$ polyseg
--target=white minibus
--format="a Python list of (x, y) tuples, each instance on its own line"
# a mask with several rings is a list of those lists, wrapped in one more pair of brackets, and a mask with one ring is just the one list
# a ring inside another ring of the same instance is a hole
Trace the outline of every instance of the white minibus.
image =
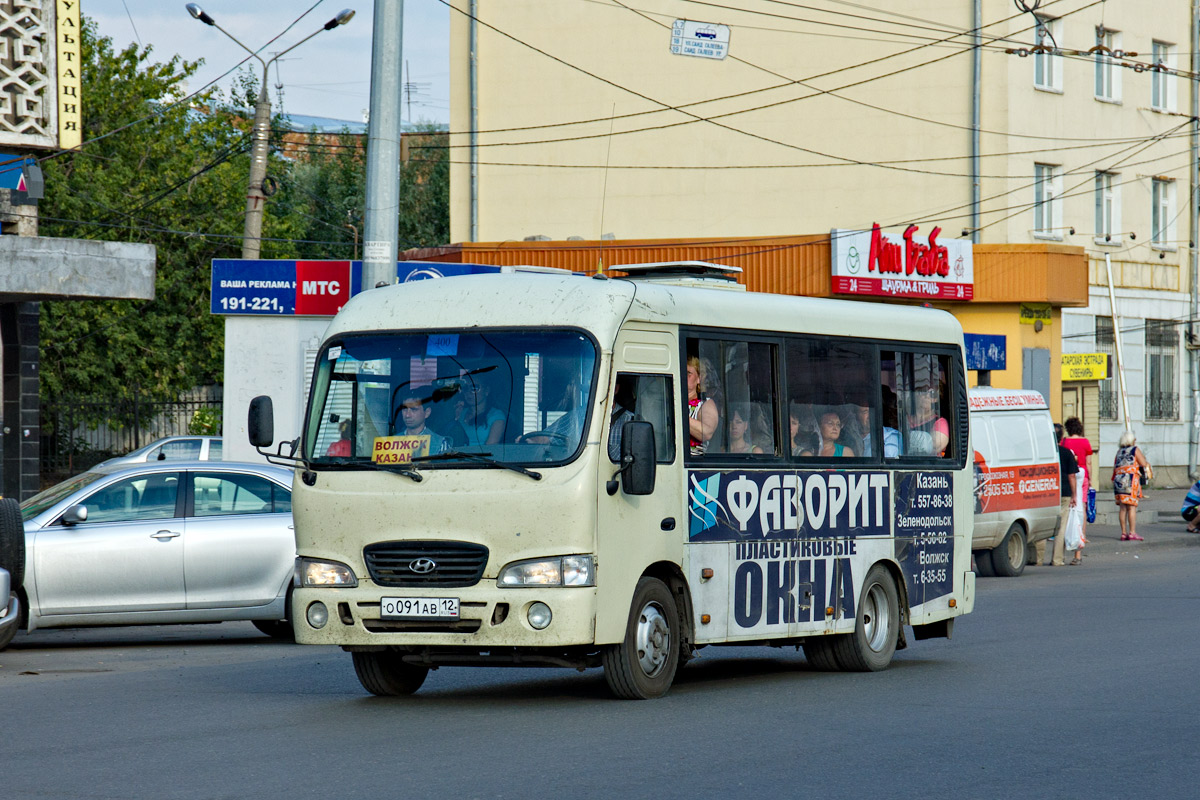
[[(289, 451), (282, 442), (271, 457), (297, 463), (293, 500), (298, 560), (291, 607), (297, 641), (346, 649), (364, 689), (383, 696), (413, 693), (436, 667), (477, 665), (602, 667), (611, 692), (626, 699), (664, 695), (681, 667), (706, 647), (724, 645), (800, 646), (817, 670), (882, 670), (911, 639), (950, 636), (955, 617), (973, 610), (971, 455), (961, 327), (950, 314), (932, 309), (745, 292), (727, 268), (691, 263), (620, 267), (628, 277), (510, 274), (445, 278), (372, 289), (353, 298), (331, 322), (318, 355), (302, 434)], [(262, 451), (273, 441), (270, 398), (255, 398), (249, 416), (250, 441)]]
[(1035, 552), (1035, 543), (1055, 535), (1060, 519), (1060, 465), (1052, 418), (1046, 401), (1038, 391), (976, 387), (969, 391), (969, 401), (976, 493), (973, 547), (977, 572), (984, 576), (1016, 577), (1021, 574)]

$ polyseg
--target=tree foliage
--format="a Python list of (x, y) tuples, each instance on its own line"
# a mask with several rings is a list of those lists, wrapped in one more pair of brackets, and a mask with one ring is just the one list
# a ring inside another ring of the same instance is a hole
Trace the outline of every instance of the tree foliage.
[[(41, 390), (43, 399), (100, 395), (112, 399), (173, 400), (196, 386), (223, 382), (223, 319), (210, 313), (210, 260), (240, 257), (253, 107), (258, 88), (254, 73), (247, 72), (228, 101), (213, 89), (180, 103), (199, 65), (175, 56), (164, 62), (154, 61), (152, 48), (132, 44), (120, 51), (85, 18), (82, 30), (84, 147), (44, 162), (46, 196), (39, 209), (41, 236), (145, 242), (157, 246), (154, 300), (58, 301), (43, 303), (41, 319)], [(365, 138), (347, 133), (335, 138), (307, 135), (309, 146), (285, 148), (277, 117), (268, 172), (279, 188), (266, 203), (261, 258), (352, 258), (356, 234), (361, 243), (365, 185)], [(444, 244), (449, 235), (448, 166), (443, 135), (427, 127), (401, 179), (400, 248)]]

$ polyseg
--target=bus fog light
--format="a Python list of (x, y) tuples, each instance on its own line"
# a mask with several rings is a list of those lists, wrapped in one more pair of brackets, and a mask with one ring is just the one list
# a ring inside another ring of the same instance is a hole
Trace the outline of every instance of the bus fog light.
[(318, 629), (322, 628), (327, 624), (329, 616), (328, 610), (324, 603), (318, 601), (310, 604), (306, 611), (306, 618), (311, 627)]
[(527, 618), (530, 625), (537, 630), (542, 630), (549, 626), (553, 617), (550, 608), (545, 604), (541, 602), (534, 602), (529, 608), (527, 612)]

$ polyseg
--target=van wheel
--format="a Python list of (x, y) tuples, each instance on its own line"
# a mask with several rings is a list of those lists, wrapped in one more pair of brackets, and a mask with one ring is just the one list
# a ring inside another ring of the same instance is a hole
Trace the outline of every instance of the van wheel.
[(381, 696), (395, 696), (410, 695), (416, 692), (424, 682), (428, 673), (428, 668), (409, 664), (403, 661), (400, 653), (385, 651), (381, 652), (356, 652), (352, 653), (355, 670), (362, 686), (373, 694)]
[(973, 552), (975, 564), (975, 572), (982, 577), (991, 577), (995, 576), (995, 571), (993, 565), (991, 550), (981, 550)]
[(991, 551), (991, 561), (996, 574), (1002, 577), (1016, 577), (1022, 574), (1025, 568), (1027, 555), (1026, 548), (1026, 537), (1024, 529), (1019, 523), (1013, 523), (1000, 544)]
[(605, 677), (612, 694), (623, 699), (648, 699), (663, 696), (669, 690), (679, 664), (680, 628), (676, 603), (667, 586), (656, 578), (644, 577), (639, 580), (634, 594), (624, 640), (618, 644), (606, 646), (601, 654)]
[(883, 566), (876, 565), (867, 573), (857, 611), (855, 629), (852, 634), (836, 637), (832, 645), (839, 666), (846, 671), (878, 671), (889, 667), (897, 645), (901, 623), (899, 608), (898, 591), (891, 575)]
[(11, 498), (2, 498), (0, 502), (0, 566), (10, 573), (12, 590), (22, 587), (25, 569), (25, 539), (23, 521), (18, 502)]

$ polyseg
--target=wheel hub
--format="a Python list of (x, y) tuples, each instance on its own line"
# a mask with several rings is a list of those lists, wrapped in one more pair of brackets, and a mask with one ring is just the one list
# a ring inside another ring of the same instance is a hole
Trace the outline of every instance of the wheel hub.
[(657, 604), (648, 604), (640, 613), (637, 628), (637, 654), (640, 667), (647, 677), (654, 677), (665, 668), (670, 652), (670, 625)]

